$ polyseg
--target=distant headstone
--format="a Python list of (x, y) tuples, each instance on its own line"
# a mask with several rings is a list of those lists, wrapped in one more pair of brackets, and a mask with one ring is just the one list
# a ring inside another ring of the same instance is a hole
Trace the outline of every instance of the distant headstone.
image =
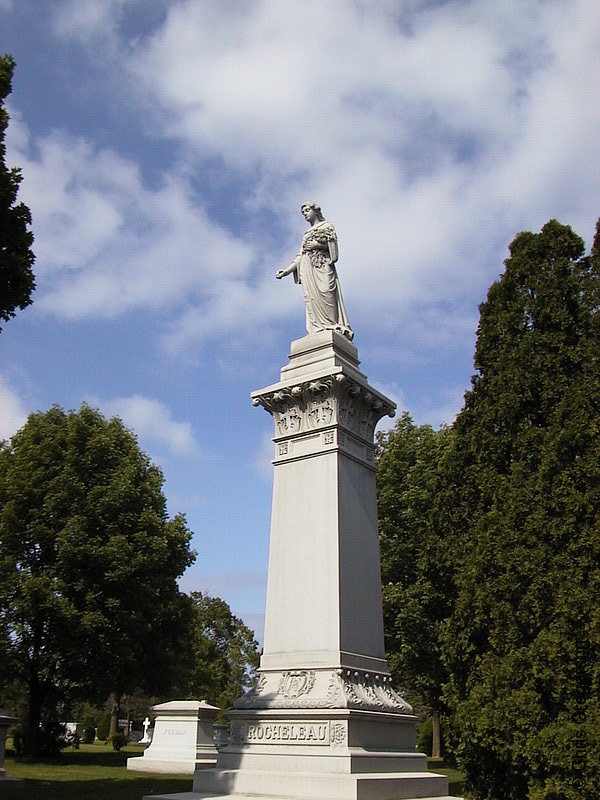
[(72, 741), (76, 739), (81, 740), (83, 733), (83, 724), (76, 722), (65, 722), (61, 724), (63, 724), (65, 728), (65, 735), (68, 741)]
[(8, 781), (12, 781), (15, 779), (7, 778), (4, 766), (5, 753), (7, 733), (9, 728), (16, 724), (19, 720), (16, 718), (9, 715), (7, 710), (3, 709), (0, 709), (0, 782)]
[(214, 766), (218, 754), (213, 738), (213, 721), (220, 709), (204, 702), (184, 700), (176, 700), (154, 706), (152, 710), (156, 713), (152, 742), (141, 757), (128, 758), (126, 769), (145, 772), (193, 774), (196, 770)]
[(150, 733), (150, 727), (151, 723), (149, 718), (147, 715), (143, 722), (143, 735), (138, 742), (140, 744), (150, 744), (152, 740), (152, 737)]

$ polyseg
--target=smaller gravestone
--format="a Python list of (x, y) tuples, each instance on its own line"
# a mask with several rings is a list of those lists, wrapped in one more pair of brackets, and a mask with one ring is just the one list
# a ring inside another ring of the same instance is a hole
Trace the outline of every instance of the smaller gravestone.
[(65, 722), (63, 723), (65, 730), (65, 735), (67, 742), (72, 743), (81, 741), (83, 734), (83, 724), (76, 722)]
[(151, 723), (149, 718), (147, 715), (143, 722), (143, 734), (142, 738), (137, 742), (140, 744), (151, 744), (152, 738), (150, 732), (150, 727)]
[(6, 782), (15, 780), (6, 776), (6, 772), (4, 765), (6, 742), (8, 729), (18, 722), (18, 719), (9, 715), (5, 709), (0, 709), (0, 782)]
[(141, 757), (135, 757), (127, 759), (127, 769), (146, 772), (192, 774), (197, 770), (215, 766), (218, 754), (213, 738), (213, 722), (220, 709), (204, 702), (179, 700), (152, 706), (156, 715), (152, 742)]

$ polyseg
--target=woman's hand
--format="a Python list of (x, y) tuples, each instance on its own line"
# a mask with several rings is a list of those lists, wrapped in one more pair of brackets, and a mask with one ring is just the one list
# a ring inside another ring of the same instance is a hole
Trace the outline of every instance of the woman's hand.
[(307, 242), (304, 247), (305, 250), (321, 250), (325, 248), (322, 244), (315, 240), (310, 240), (312, 241)]

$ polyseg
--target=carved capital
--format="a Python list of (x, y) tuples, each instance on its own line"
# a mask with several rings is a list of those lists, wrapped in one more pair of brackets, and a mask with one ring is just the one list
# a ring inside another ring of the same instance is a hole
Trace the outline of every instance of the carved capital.
[(366, 441), (372, 442), (376, 424), (385, 415), (392, 417), (396, 414), (394, 404), (368, 387), (341, 373), (255, 395), (252, 402), (256, 406), (260, 405), (273, 416), (277, 436), (285, 436), (317, 430), (336, 423)]

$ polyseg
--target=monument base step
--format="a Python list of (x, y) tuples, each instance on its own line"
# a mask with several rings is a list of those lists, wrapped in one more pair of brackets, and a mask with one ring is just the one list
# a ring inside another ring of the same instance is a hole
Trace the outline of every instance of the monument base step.
[(145, 772), (165, 774), (186, 774), (193, 775), (198, 770), (213, 767), (216, 762), (216, 758), (203, 761), (195, 761), (183, 758), (179, 759), (167, 756), (166, 754), (164, 758), (156, 758), (132, 757), (127, 759), (127, 769), (131, 771)]
[(193, 792), (153, 796), (154, 800), (221, 800), (225, 797), (240, 800), (247, 798), (275, 800), (428, 800), (432, 798), (439, 800), (448, 800), (448, 782), (445, 776), (428, 772), (351, 774), (279, 773), (244, 770), (235, 771), (221, 770), (207, 770), (196, 774)]
[[(239, 794), (227, 796), (228, 795), (213, 795), (195, 792), (194, 791), (181, 793), (153, 795), (144, 796), (141, 800), (224, 800), (224, 797), (230, 797), (234, 800), (257, 800), (257, 795), (243, 795)], [(455, 796), (445, 795), (439, 796), (440, 795), (414, 798), (414, 800), (463, 800)], [(287, 798), (281, 797), (269, 796), (268, 800), (287, 800)], [(330, 800), (327, 796), (323, 795), (321, 800)], [(398, 798), (398, 800), (407, 800), (407, 798)]]

